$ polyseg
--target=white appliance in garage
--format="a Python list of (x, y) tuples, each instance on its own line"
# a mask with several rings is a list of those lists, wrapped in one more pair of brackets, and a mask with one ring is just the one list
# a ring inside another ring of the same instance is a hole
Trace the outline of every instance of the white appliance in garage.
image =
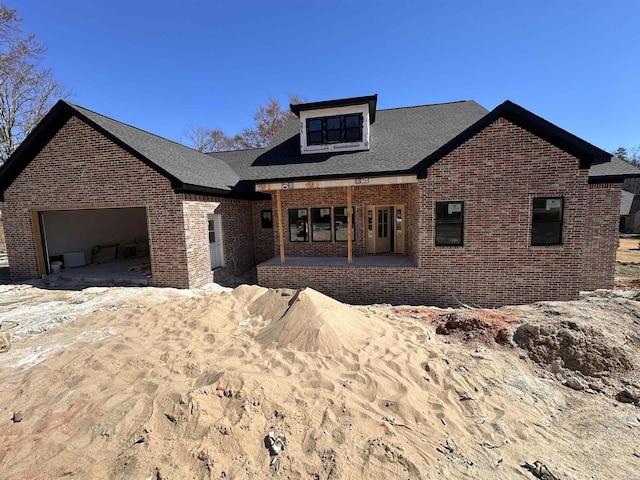
[(70, 252), (68, 253), (63, 253), (63, 263), (65, 268), (71, 268), (78, 267), (86, 265), (86, 262), (84, 252)]

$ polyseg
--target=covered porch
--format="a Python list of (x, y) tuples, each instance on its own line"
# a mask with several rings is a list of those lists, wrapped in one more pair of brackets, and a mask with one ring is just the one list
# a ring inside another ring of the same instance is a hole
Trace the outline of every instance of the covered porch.
[(257, 265), (258, 284), (266, 287), (300, 289), (310, 287), (339, 300), (350, 303), (408, 303), (413, 301), (411, 286), (420, 275), (412, 247), (413, 243), (408, 231), (410, 225), (408, 220), (417, 192), (415, 175), (390, 177), (362, 178), (258, 185), (257, 190), (272, 194), (274, 241), (275, 256)]

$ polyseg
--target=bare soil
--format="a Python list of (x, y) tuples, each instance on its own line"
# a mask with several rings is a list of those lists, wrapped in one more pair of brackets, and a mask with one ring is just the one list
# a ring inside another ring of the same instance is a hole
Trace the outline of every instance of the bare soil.
[[(310, 289), (299, 292), (242, 285), (232, 290), (213, 285), (196, 290), (76, 286), (49, 288), (41, 282), (0, 285), (0, 479), (108, 478), (175, 479), (191, 478), (372, 479), (490, 478), (511, 479), (640, 479), (640, 291), (633, 288), (592, 292), (573, 302), (545, 302), (494, 309), (370, 306), (347, 306)], [(629, 261), (638, 243), (621, 242), (620, 285), (633, 286), (639, 279), (640, 264)]]

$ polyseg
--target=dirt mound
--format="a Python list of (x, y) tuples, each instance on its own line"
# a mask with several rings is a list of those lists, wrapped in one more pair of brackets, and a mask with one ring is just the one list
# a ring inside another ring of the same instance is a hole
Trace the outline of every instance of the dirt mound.
[(564, 368), (582, 373), (589, 376), (600, 376), (629, 371), (633, 369), (633, 365), (622, 348), (612, 344), (599, 330), (591, 326), (578, 324), (570, 321), (536, 325), (526, 323), (521, 325), (517, 328), (513, 338), (517, 345), (528, 351), (530, 358), (537, 363), (550, 366), (560, 358)]
[(456, 310), (439, 315), (431, 321), (436, 325), (436, 333), (443, 335), (461, 334), (463, 339), (467, 341), (475, 339), (490, 342), (494, 340), (501, 342), (502, 337), (501, 333), (507, 326), (515, 321), (514, 316), (506, 312), (502, 312), (497, 310), (483, 309), (475, 309), (473, 310)]
[(364, 344), (371, 329), (371, 322), (360, 312), (351, 306), (343, 304), (310, 288), (306, 288), (290, 300), (288, 309), (282, 317), (260, 331), (255, 337), (256, 341), (265, 346), (273, 346), (305, 352), (317, 352), (328, 354), (343, 348), (357, 350)]

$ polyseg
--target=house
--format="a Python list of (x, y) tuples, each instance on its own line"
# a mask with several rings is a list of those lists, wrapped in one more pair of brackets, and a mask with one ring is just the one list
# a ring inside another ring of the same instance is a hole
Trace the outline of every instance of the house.
[(295, 116), (266, 148), (206, 155), (86, 109), (60, 101), (0, 169), (0, 190), (12, 279), (18, 280), (49, 274), (55, 261), (66, 267), (104, 260), (148, 255), (154, 286), (198, 287), (225, 273), (239, 274), (257, 265), (258, 283), (267, 287), (314, 288), (343, 301), (451, 305), (459, 302), (489, 306), (538, 300), (576, 298), (580, 290), (613, 287), (621, 183), (625, 178), (640, 176), (640, 171), (611, 168), (611, 155), (509, 101), (489, 112), (473, 101), (377, 110), (377, 95), (292, 105)]
[[(621, 197), (620, 220), (619, 229), (621, 233), (632, 234), (636, 234), (640, 233), (640, 179), (632, 177), (625, 179), (622, 185)], [(613, 161), (621, 162), (620, 166), (626, 169), (630, 168), (628, 163), (614, 157)]]

